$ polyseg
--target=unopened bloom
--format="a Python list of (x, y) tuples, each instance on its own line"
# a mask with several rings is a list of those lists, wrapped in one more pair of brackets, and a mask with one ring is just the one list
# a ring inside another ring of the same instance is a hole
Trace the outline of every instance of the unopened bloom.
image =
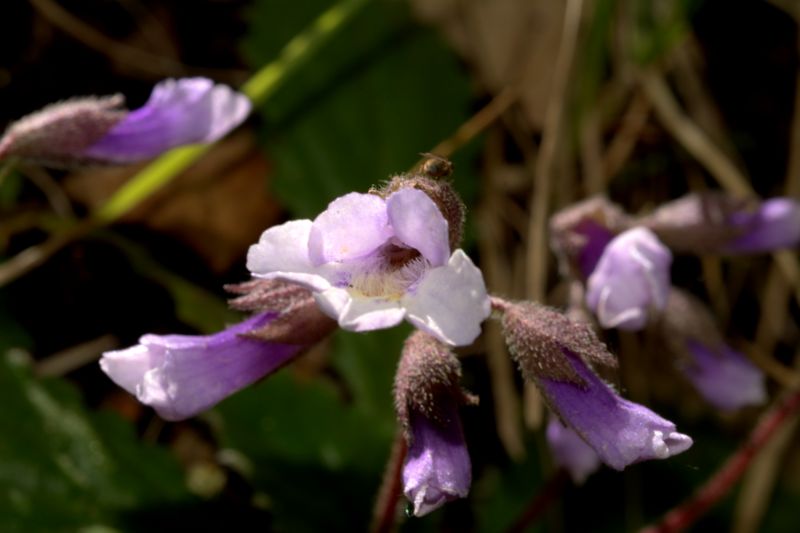
[(474, 398), (460, 389), (461, 366), (454, 353), (444, 344), (422, 331), (417, 331), (410, 336), (405, 343), (395, 380), (395, 402), (399, 424), (403, 429), (408, 448), (402, 473), (403, 491), (412, 505), (415, 516), (424, 516), (449, 501), (467, 496), (471, 483), (471, 465), (458, 412), (458, 404), (474, 402)]
[(56, 166), (66, 166), (84, 163), (106, 163), (117, 164), (132, 163), (154, 157), (174, 147), (187, 144), (212, 142), (220, 138), (242, 122), (250, 112), (251, 104), (247, 97), (226, 86), (205, 78), (166, 79), (155, 86), (148, 101), (141, 108), (128, 112), (123, 108), (124, 98), (120, 95), (100, 98), (94, 97), (77, 98), (54, 104), (21, 119), (10, 126), (0, 141), (0, 159), (10, 157), (29, 159)]
[(101, 368), (115, 383), (136, 396), (139, 401), (154, 408), (163, 419), (178, 420), (190, 417), (209, 408), (228, 396), (283, 366), (303, 349), (303, 345), (268, 342), (248, 336), (266, 327), (279, 316), (275, 312), (264, 312), (215, 334), (203, 336), (181, 335), (144, 335), (139, 339), (139, 343), (129, 348), (104, 353), (100, 363)]
[(679, 361), (679, 367), (703, 397), (712, 405), (723, 411), (732, 411), (750, 405), (760, 405), (766, 401), (765, 377), (762, 371), (751, 362), (746, 356), (724, 344), (716, 349), (696, 341), (688, 341), (687, 351), (692, 355), (692, 359)]
[(504, 303), (502, 320), (504, 335), (510, 351), (519, 365), (524, 377), (536, 383), (548, 405), (563, 423), (576, 432), (598, 455), (603, 462), (614, 469), (621, 470), (633, 463), (653, 459), (664, 459), (684, 451), (692, 445), (692, 439), (676, 431), (676, 426), (645, 407), (622, 398), (591, 369), (586, 361), (607, 366), (613, 362), (613, 358), (588, 325), (574, 322), (554, 310), (528, 303)]
[(458, 248), (451, 254), (450, 227), (436, 203), (424, 191), (408, 187), (393, 191), (385, 198), (375, 194), (350, 193), (335, 200), (314, 220), (296, 220), (266, 230), (248, 252), (247, 265), (253, 276), (266, 279), (282, 279), (303, 285), (313, 291), (321, 309), (337, 321), (342, 328), (354, 331), (365, 331), (391, 327), (404, 319), (450, 345), (468, 345), (479, 335), (481, 322), (490, 314), (490, 305), (481, 273), (464, 252)]
[(672, 260), (672, 254), (651, 231), (641, 226), (622, 233), (614, 238), (605, 248), (594, 270), (588, 280), (586, 297), (587, 305), (596, 315), (600, 324), (605, 328), (617, 328), (627, 330), (637, 330), (644, 327), (648, 318), (648, 311), (652, 308), (662, 310), (666, 304), (670, 286), (670, 268)]
[(599, 456), (576, 432), (562, 424), (557, 418), (551, 416), (546, 429), (546, 439), (556, 465), (565, 469), (576, 484), (581, 484), (600, 467), (601, 463)]
[(725, 245), (724, 250), (729, 253), (744, 253), (763, 252), (792, 247), (800, 246), (800, 201), (788, 198), (773, 198), (762, 202), (754, 211), (742, 210), (731, 215), (730, 222), (740, 233)]

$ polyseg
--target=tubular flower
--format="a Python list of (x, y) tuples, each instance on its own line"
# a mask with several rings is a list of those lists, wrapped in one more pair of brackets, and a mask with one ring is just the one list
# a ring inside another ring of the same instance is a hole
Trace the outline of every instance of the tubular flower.
[(551, 416), (546, 429), (546, 439), (555, 463), (567, 471), (575, 484), (583, 484), (588, 477), (600, 467), (601, 461), (597, 454), (576, 432), (565, 426), (555, 417)]
[(411, 442), (402, 475), (404, 493), (413, 506), (414, 515), (422, 516), (438, 508), (449, 501), (467, 496), (471, 483), (471, 464), (455, 402), (451, 401), (438, 407), (447, 416), (438, 421), (433, 421), (416, 412), (411, 412), (410, 423)]
[(659, 324), (664, 346), (674, 355), (676, 366), (710, 404), (722, 410), (731, 411), (749, 405), (757, 405), (766, 402), (765, 374), (746, 357), (728, 346), (716, 324), (713, 315), (703, 302), (691, 294), (678, 288), (672, 288), (666, 309)]
[(763, 201), (754, 211), (740, 211), (733, 214), (728, 221), (742, 233), (727, 243), (724, 250), (729, 253), (744, 253), (765, 252), (784, 248), (797, 247), (800, 243), (800, 201), (788, 198), (775, 198)]
[(638, 227), (624, 232), (614, 238), (605, 248), (594, 270), (588, 280), (586, 297), (587, 305), (597, 316), (599, 323), (605, 328), (617, 328), (627, 330), (638, 330), (645, 326), (650, 308), (661, 309), (665, 307), (671, 283), (669, 272), (672, 260), (671, 252), (658, 239), (652, 231), (642, 227)]
[(458, 412), (459, 403), (473, 403), (477, 400), (460, 389), (461, 366), (454, 353), (444, 344), (422, 331), (417, 331), (409, 337), (405, 343), (395, 380), (395, 403), (399, 422), (403, 429), (408, 448), (402, 475), (404, 493), (413, 506), (414, 515), (419, 516), (427, 514), (449, 501), (467, 496), (471, 483), (471, 465)]
[(564, 423), (575, 431), (598, 455), (605, 464), (620, 471), (630, 464), (653, 459), (665, 459), (687, 450), (692, 444), (691, 438), (676, 431), (676, 425), (645, 407), (622, 398), (608, 385), (604, 382), (574, 353), (565, 350), (564, 355), (581, 381), (573, 382), (548, 379), (539, 379), (538, 384), (550, 406)]
[(313, 291), (320, 308), (343, 328), (354, 331), (365, 331), (391, 327), (404, 319), (450, 345), (468, 345), (480, 334), (480, 323), (490, 314), (490, 304), (481, 273), (464, 252), (458, 248), (451, 254), (449, 224), (436, 204), (427, 193), (407, 186), (395, 191), (384, 198), (376, 194), (350, 193), (335, 200), (314, 220), (296, 220), (266, 230), (248, 252), (247, 265), (253, 276), (265, 279), (282, 279), (303, 285)]
[(687, 378), (710, 404), (724, 411), (732, 411), (750, 405), (760, 405), (766, 401), (765, 377), (762, 371), (742, 354), (726, 345), (716, 349), (696, 341), (687, 341), (687, 350), (692, 356), (691, 360), (679, 361), (679, 367)]
[(242, 122), (250, 112), (251, 104), (247, 97), (226, 86), (205, 78), (166, 79), (155, 86), (148, 101), (140, 108), (129, 112), (123, 109), (124, 99), (121, 95), (100, 98), (94, 97), (77, 98), (54, 104), (21, 119), (10, 126), (0, 141), (0, 158), (15, 157), (32, 160), (59, 167), (88, 163), (125, 164), (149, 159), (179, 145), (212, 142), (220, 138)]
[(556, 311), (530, 303), (504, 303), (502, 323), (506, 342), (524, 377), (537, 385), (550, 408), (566, 426), (575, 431), (598, 455), (603, 462), (614, 469), (621, 470), (630, 464), (651, 459), (664, 459), (684, 451), (692, 445), (692, 439), (676, 431), (676, 426), (645, 407), (621, 398), (615, 391), (595, 374), (586, 361), (610, 367), (615, 361), (587, 324), (574, 322)]

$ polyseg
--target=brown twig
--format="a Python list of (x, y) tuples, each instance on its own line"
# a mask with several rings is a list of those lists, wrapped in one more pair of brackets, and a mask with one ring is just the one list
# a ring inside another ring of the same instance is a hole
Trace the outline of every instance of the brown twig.
[(379, 490), (376, 498), (370, 530), (371, 533), (389, 533), (395, 529), (397, 517), (397, 507), (402, 491), (402, 470), (407, 450), (406, 441), (402, 431), (398, 430), (395, 436)]
[(519, 86), (514, 85), (506, 87), (499, 93), (485, 106), (459, 127), (454, 134), (437, 144), (430, 152), (443, 157), (448, 157), (459, 148), (471, 140), (489, 126), (512, 105), (516, 102), (519, 96)]
[(642, 529), (639, 533), (671, 533), (685, 530), (722, 498), (725, 496), (746, 470), (759, 450), (764, 447), (781, 427), (793, 418), (800, 406), (800, 391), (795, 391), (781, 397), (762, 417), (746, 441), (689, 500), (666, 514), (660, 522)]

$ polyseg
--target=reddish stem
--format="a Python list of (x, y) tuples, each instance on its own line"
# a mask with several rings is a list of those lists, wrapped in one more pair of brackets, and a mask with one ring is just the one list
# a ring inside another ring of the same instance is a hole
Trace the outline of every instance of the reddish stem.
[(763, 415), (747, 440), (695, 494), (692, 498), (666, 514), (659, 523), (645, 527), (638, 533), (671, 533), (685, 530), (722, 498), (723, 498), (743, 474), (757, 453), (786, 421), (800, 408), (800, 391), (795, 391), (784, 397)]
[(397, 431), (395, 437), (379, 491), (377, 496), (370, 529), (371, 533), (388, 533), (393, 531), (397, 516), (397, 507), (402, 491), (401, 475), (407, 448), (406, 441), (402, 431)]

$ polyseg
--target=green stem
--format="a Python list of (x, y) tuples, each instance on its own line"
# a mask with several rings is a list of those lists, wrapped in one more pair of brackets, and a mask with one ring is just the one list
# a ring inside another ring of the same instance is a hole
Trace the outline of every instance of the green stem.
[[(267, 101), (288, 77), (297, 70), (370, 0), (345, 0), (321, 14), (310, 26), (290, 40), (275, 60), (262, 68), (248, 81), (241, 87), (241, 91), (257, 105)], [(100, 224), (108, 224), (120, 218), (195, 162), (209, 149), (211, 145), (195, 145), (175, 149), (163, 155), (143, 169), (123, 186), (104, 204), (94, 212), (92, 218)]]

